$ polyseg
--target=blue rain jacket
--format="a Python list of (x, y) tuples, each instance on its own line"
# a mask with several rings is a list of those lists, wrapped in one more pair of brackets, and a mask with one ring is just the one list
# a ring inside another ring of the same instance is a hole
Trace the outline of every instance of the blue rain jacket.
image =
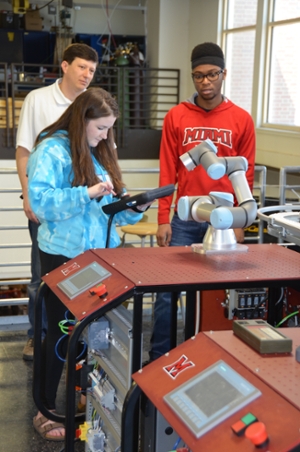
[[(102, 206), (117, 200), (111, 195), (106, 195), (98, 203), (96, 199), (90, 200), (86, 186), (71, 187), (73, 176), (69, 139), (66, 131), (58, 131), (54, 136), (45, 139), (34, 149), (30, 156), (27, 167), (29, 198), (31, 208), (41, 223), (38, 229), (38, 238), (39, 248), (43, 251), (50, 254), (61, 255), (72, 258), (89, 249), (96, 248), (105, 248), (106, 244), (109, 216), (103, 212)], [(110, 235), (109, 247), (113, 248), (120, 244), (120, 238), (116, 229), (116, 225), (134, 224), (142, 219), (143, 213), (137, 213), (129, 210), (125, 210), (114, 215)], [(108, 176), (107, 171), (97, 161), (93, 156), (96, 174), (104, 181)]]

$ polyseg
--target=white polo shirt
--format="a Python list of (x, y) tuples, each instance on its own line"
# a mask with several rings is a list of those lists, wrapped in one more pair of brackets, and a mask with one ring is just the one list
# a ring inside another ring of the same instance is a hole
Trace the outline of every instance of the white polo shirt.
[(53, 123), (62, 115), (72, 102), (64, 96), (59, 86), (62, 80), (63, 79), (58, 79), (57, 81), (49, 86), (33, 90), (26, 96), (21, 110), (16, 142), (17, 146), (21, 146), (27, 149), (31, 152), (33, 148), (36, 138), (43, 129)]

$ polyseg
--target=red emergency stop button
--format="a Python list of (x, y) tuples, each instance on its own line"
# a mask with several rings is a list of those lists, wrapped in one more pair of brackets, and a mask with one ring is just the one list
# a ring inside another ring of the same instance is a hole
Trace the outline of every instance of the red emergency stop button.
[(269, 439), (267, 434), (265, 425), (261, 422), (255, 422), (247, 428), (245, 432), (245, 436), (257, 447), (263, 447), (268, 443)]
[(91, 295), (96, 295), (100, 297), (101, 298), (105, 298), (105, 297), (107, 294), (107, 289), (105, 285), (101, 283), (91, 289), (90, 290)]

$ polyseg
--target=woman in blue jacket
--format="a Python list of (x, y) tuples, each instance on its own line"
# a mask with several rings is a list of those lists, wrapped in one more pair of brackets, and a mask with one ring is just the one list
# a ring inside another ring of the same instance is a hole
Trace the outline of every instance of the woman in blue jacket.
[[(29, 197), (31, 208), (39, 220), (38, 239), (41, 262), (41, 271), (43, 275), (58, 267), (68, 260), (91, 248), (105, 248), (107, 241), (108, 217), (102, 210), (103, 205), (113, 202), (125, 192), (117, 156), (113, 132), (113, 126), (119, 114), (117, 103), (109, 93), (99, 88), (91, 88), (78, 96), (58, 121), (43, 130), (37, 139), (35, 148), (28, 161)], [(42, 369), (41, 400), (47, 409), (54, 411), (57, 390), (63, 367), (63, 361), (55, 354), (55, 347), (62, 333), (57, 323), (65, 318), (66, 308), (49, 288), (44, 295), (48, 321), (47, 335), (42, 345)], [(39, 412), (33, 421), (35, 429), (46, 439), (56, 441), (64, 440), (65, 432), (63, 424), (53, 423)], [(142, 214), (129, 210), (124, 210), (114, 216), (110, 232), (109, 247), (119, 246), (120, 239), (115, 226), (135, 223), (142, 218)]]

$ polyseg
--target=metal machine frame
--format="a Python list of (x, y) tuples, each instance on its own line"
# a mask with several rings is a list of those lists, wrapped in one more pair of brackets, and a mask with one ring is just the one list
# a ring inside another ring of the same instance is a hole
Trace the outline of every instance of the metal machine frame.
[[(90, 296), (89, 290), (70, 301), (57, 287), (57, 283), (63, 279), (62, 266), (43, 277), (44, 282), (59, 296), (62, 301), (78, 320), (69, 341), (67, 365), (67, 374), (66, 417), (55, 415), (47, 411), (41, 404), (39, 398), (39, 363), (38, 358), (41, 346), (39, 342), (41, 330), (40, 321), (41, 301), (44, 284), (39, 292), (36, 315), (36, 323), (34, 375), (34, 398), (39, 410), (50, 419), (57, 421), (65, 421), (66, 429), (65, 449), (69, 452), (74, 452), (75, 408), (75, 367), (78, 342), (85, 327), (90, 323), (133, 296), (134, 300), (133, 321), (133, 342), (132, 373), (138, 371), (140, 366), (142, 323), (142, 306), (144, 293), (164, 291), (178, 292), (187, 291), (185, 340), (191, 338), (194, 334), (195, 310), (195, 298), (197, 290), (212, 290), (225, 288), (246, 288), (269, 287), (269, 301), (268, 322), (273, 326), (281, 313), (275, 305), (278, 298), (278, 292), (283, 285), (297, 285), (299, 278), (300, 254), (278, 245), (250, 245), (247, 253), (222, 254), (209, 256), (191, 252), (191, 248), (185, 247), (111, 249), (91, 250), (66, 263), (70, 265), (75, 262), (82, 267), (95, 260), (111, 272), (112, 276), (108, 278), (106, 283), (108, 294), (106, 300), (101, 300), (96, 296)], [(139, 414), (133, 401), (140, 396), (130, 390), (126, 399), (122, 416), (121, 452), (134, 452), (138, 450)], [(176, 331), (177, 327), (176, 306), (174, 301), (172, 312), (172, 329), (171, 348), (176, 347)], [(135, 417), (134, 423), (130, 423), (130, 436), (128, 432), (129, 413)], [(83, 420), (83, 415), (75, 420)], [(124, 433), (126, 430), (126, 442)]]

